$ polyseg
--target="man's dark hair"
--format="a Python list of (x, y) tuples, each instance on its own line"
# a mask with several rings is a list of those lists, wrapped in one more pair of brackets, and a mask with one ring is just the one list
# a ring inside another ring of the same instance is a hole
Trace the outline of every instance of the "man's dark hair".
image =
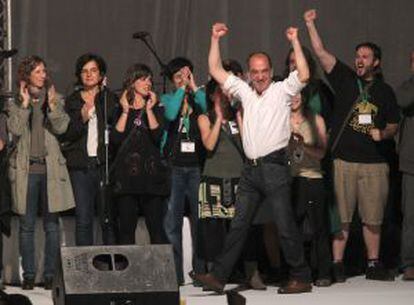
[(89, 62), (94, 61), (97, 65), (101, 76), (105, 75), (107, 71), (107, 66), (105, 60), (100, 56), (96, 54), (91, 53), (87, 53), (82, 55), (77, 59), (75, 69), (75, 73), (77, 80), (77, 85), (82, 85), (81, 75), (83, 67)]
[(364, 48), (369, 48), (373, 53), (374, 59), (380, 60), (378, 66), (375, 67), (373, 72), (376, 78), (379, 79), (383, 80), (382, 67), (381, 69), (382, 53), (381, 48), (376, 44), (372, 42), (361, 42), (363, 43), (359, 43), (355, 48), (355, 51), (357, 51), (361, 48), (366, 47)]
[(363, 43), (359, 43), (355, 48), (355, 51), (359, 50), (360, 48), (365, 47), (371, 49), (373, 53), (375, 59), (378, 59), (380, 62), (382, 59), (382, 52), (380, 47), (376, 44), (372, 42), (361, 42)]
[(194, 68), (192, 62), (188, 59), (184, 57), (177, 57), (173, 59), (167, 64), (166, 71), (166, 73), (169, 79), (172, 81), (173, 77), (174, 74), (184, 67), (186, 67), (187, 66), (190, 70), (192, 73)]
[(272, 66), (272, 62), (271, 58), (266, 52), (260, 51), (258, 52), (254, 52), (250, 54), (249, 55), (247, 59), (247, 64), (249, 68), (249, 63), (251, 58), (258, 55), (266, 57), (269, 63), (270, 68), (274, 67)]

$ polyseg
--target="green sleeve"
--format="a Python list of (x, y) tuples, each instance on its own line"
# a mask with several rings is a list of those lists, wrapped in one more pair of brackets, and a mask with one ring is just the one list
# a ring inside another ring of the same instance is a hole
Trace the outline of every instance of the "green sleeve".
[(169, 121), (174, 121), (177, 117), (181, 108), (185, 93), (185, 91), (183, 88), (179, 88), (173, 93), (161, 95), (161, 103), (163, 104), (164, 108), (164, 117)]

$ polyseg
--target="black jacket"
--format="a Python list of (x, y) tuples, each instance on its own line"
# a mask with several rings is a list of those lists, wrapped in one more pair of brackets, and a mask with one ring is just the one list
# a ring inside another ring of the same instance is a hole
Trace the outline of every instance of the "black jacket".
[[(130, 110), (128, 116), (125, 131), (121, 133), (114, 128), (110, 136), (110, 141), (111, 149), (116, 156), (111, 166), (111, 181), (114, 187), (113, 189), (115, 194), (148, 194), (164, 196), (168, 196), (170, 192), (170, 172), (166, 162), (161, 156), (160, 145), (163, 133), (163, 108), (155, 105), (154, 112), (160, 127), (151, 131), (148, 127), (148, 119), (145, 111), (139, 110)], [(120, 111), (116, 118), (121, 115), (122, 111)]]
[[(65, 105), (65, 109), (70, 117), (70, 123), (66, 132), (60, 139), (62, 144), (62, 151), (67, 160), (67, 165), (69, 169), (85, 169), (88, 165), (87, 143), (88, 127), (88, 123), (83, 123), (81, 112), (84, 102), (79, 91), (75, 91), (70, 96), (66, 98)], [(102, 165), (105, 161), (105, 141), (104, 137), (105, 132), (104, 111), (104, 99), (107, 92), (107, 103), (108, 107), (107, 111), (108, 115), (108, 123), (110, 127), (112, 126), (115, 108), (118, 103), (118, 97), (110, 91), (102, 91), (96, 96), (95, 104), (98, 122), (98, 160)]]

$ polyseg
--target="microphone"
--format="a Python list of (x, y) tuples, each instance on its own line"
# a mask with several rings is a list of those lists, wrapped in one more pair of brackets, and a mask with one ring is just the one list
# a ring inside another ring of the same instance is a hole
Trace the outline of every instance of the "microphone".
[(133, 39), (143, 39), (150, 35), (150, 33), (146, 31), (141, 31), (134, 33), (132, 36)]

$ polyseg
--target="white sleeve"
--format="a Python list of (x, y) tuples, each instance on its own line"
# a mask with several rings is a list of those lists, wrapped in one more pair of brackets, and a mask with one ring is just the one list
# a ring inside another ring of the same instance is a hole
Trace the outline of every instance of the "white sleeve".
[(223, 89), (227, 91), (229, 93), (234, 97), (242, 102), (242, 104), (249, 102), (249, 96), (251, 95), (252, 91), (252, 90), (247, 83), (239, 78), (232, 74), (230, 74), (223, 85)]
[(298, 72), (296, 70), (292, 72), (291, 72), (287, 78), (282, 81), (282, 86), (283, 90), (286, 94), (290, 96), (294, 96), (301, 92), (301, 91), (307, 84), (308, 83), (303, 83), (299, 80), (298, 76)]

